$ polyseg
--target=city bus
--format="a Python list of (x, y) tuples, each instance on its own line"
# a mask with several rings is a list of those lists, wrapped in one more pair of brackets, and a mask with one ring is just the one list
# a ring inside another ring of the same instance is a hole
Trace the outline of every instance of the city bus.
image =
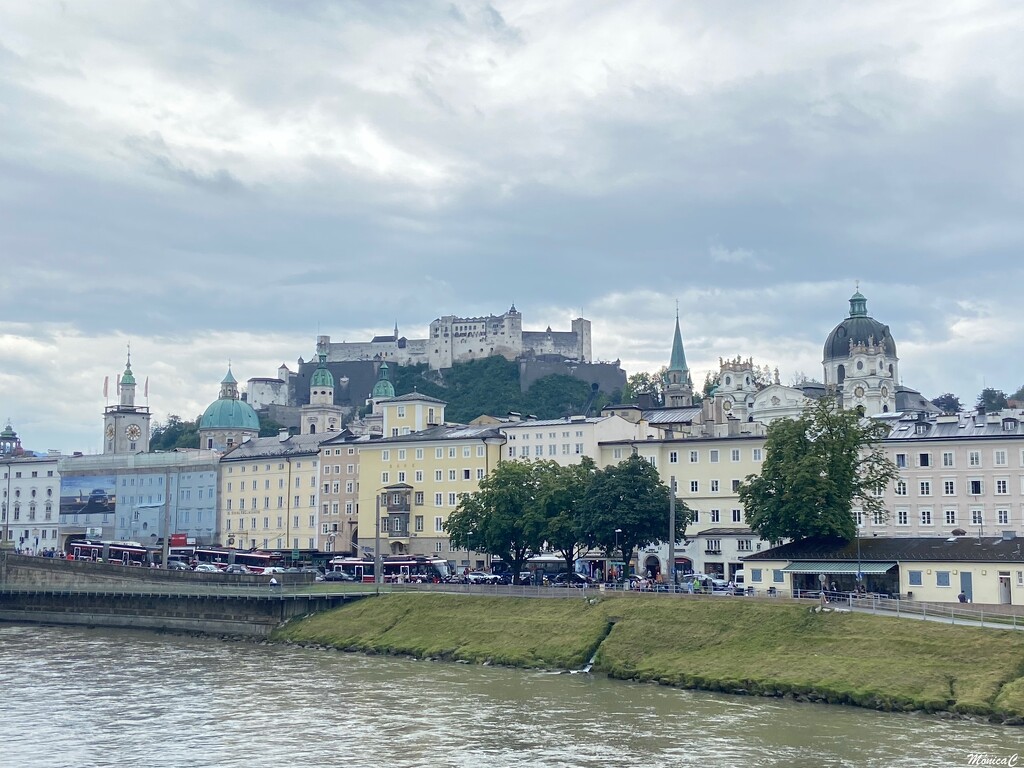
[(69, 559), (111, 563), (129, 566), (139, 566), (148, 567), (158, 560), (155, 551), (138, 542), (118, 541), (106, 541), (74, 540), (68, 544)]
[[(452, 575), (449, 561), (439, 558), (420, 556), (389, 556), (382, 558), (383, 582), (425, 582), (436, 583), (445, 581)], [(374, 583), (374, 558), (360, 558), (348, 556), (341, 556), (330, 559), (329, 564), (330, 570), (340, 570), (350, 575), (357, 581)]]
[[(195, 547), (191, 555), (193, 564), (202, 563), (209, 563), (224, 571), (229, 564), (242, 564), (255, 573), (261, 573), (268, 568), (272, 567), (279, 568), (284, 567), (285, 559), (283, 553), (258, 550), (240, 550), (228, 548), (206, 547)], [(183, 548), (174, 548), (168, 559), (181, 559)]]

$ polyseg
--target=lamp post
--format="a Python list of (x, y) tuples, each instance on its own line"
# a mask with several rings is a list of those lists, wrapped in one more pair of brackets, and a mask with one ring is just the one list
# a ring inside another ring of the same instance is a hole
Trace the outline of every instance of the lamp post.
[(381, 567), (380, 548), (380, 490), (377, 489), (375, 499), (375, 536), (374, 559), (374, 581), (376, 594), (379, 594), (380, 588)]
[(668, 573), (671, 587), (674, 591), (675, 585), (675, 573), (676, 511), (675, 507), (676, 491), (676, 481), (674, 476), (671, 476), (669, 486), (670, 491), (669, 512), (668, 567)]
[(621, 582), (625, 575), (621, 571), (625, 569), (625, 566), (623, 554), (619, 544), (619, 537), (622, 531), (619, 527), (615, 531), (615, 544), (620, 553), (620, 561), (623, 561), (620, 567), (619, 579)]
[[(860, 534), (861, 524), (858, 520), (856, 527), (857, 551), (857, 572), (856, 577), (857, 587), (860, 587), (863, 576), (861, 568), (861, 555)], [(857, 589), (858, 595), (860, 590)]]

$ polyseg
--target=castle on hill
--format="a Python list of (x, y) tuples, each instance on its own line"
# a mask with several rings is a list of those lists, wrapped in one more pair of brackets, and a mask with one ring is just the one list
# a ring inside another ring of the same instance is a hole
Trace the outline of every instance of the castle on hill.
[(553, 331), (549, 325), (545, 331), (524, 331), (521, 314), (513, 304), (505, 314), (474, 317), (443, 316), (431, 322), (428, 339), (408, 339), (400, 334), (396, 323), (393, 334), (375, 337), (368, 342), (331, 342), (330, 336), (318, 336), (317, 348), (326, 350), (327, 362), (342, 362), (366, 360), (378, 360), (405, 366), (427, 363), (432, 370), (451, 368), (455, 364), (499, 355), (510, 361), (533, 357), (555, 356), (581, 363), (592, 362), (591, 322), (581, 317), (572, 320), (570, 331)]

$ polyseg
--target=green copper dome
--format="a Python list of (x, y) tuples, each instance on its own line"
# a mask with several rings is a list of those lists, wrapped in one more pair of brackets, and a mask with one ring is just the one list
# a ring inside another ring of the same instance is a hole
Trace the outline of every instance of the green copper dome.
[(382, 362), (379, 371), (379, 378), (373, 388), (371, 395), (374, 398), (390, 398), (395, 396), (395, 391), (393, 385), (388, 378), (388, 367), (386, 362)]
[(218, 399), (207, 408), (200, 421), (200, 429), (239, 429), (252, 430), (258, 432), (260, 428), (259, 419), (253, 408), (246, 402), (235, 399)]
[(322, 354), (319, 357), (319, 365), (312, 375), (310, 383), (311, 388), (334, 388), (334, 382), (333, 376), (326, 366), (326, 355)]
[(201, 418), (199, 426), (199, 430), (218, 429), (237, 429), (252, 430), (258, 432), (260, 428), (259, 419), (254, 409), (247, 403), (239, 399), (237, 382), (232, 373), (229, 365), (227, 374), (221, 383), (220, 397), (208, 407)]

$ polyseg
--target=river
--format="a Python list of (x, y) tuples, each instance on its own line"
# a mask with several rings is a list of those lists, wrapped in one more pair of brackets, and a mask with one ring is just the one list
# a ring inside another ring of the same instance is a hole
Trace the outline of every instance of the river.
[(545, 767), (774, 766), (790, 768), (842, 766), (891, 768), (970, 765), (970, 754), (1009, 760), (1020, 749), (1023, 730), (912, 714), (892, 714), (779, 700), (721, 695), (620, 682), (583, 674), (571, 675), (380, 657), (145, 632), (0, 624), (0, 740), (3, 765), (19, 767), (172, 766), (326, 768), (341, 766)]

